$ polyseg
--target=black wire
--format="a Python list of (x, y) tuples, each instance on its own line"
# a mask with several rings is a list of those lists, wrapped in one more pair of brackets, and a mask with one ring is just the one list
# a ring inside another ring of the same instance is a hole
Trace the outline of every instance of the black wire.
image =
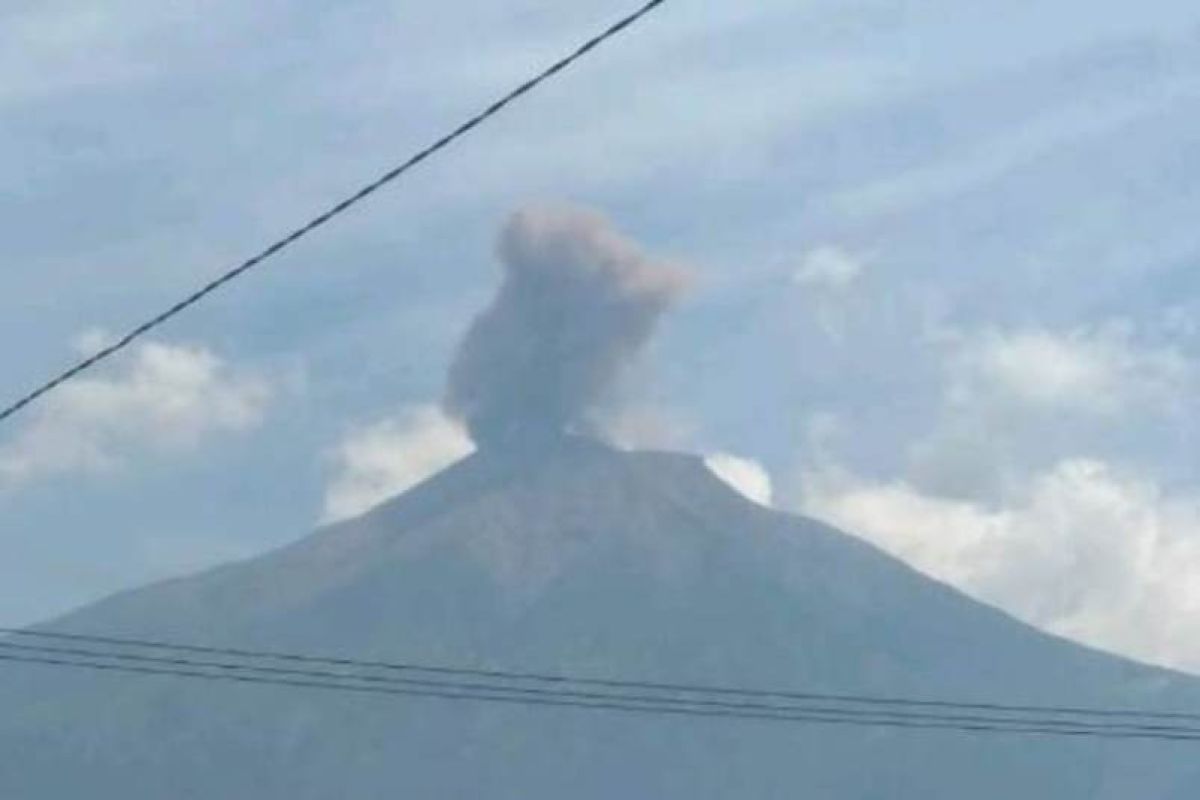
[(91, 662), (67, 657), (11, 655), (0, 653), (0, 662), (8, 662), (65, 667), (125, 674), (164, 676), (265, 685), (320, 689), (367, 694), (502, 703), (529, 706), (559, 707), (644, 714), (723, 718), (852, 726), (1076, 737), (1108, 739), (1142, 739), (1166, 741), (1199, 741), (1200, 736), (1186, 730), (1165, 730), (1161, 731), (1082, 726), (1071, 728), (1047, 727), (1032, 723), (1001, 724), (909, 719), (902, 716), (837, 716), (786, 709), (778, 713), (750, 710), (696, 708), (686, 705), (636, 704), (623, 701), (619, 696), (596, 702), (560, 696), (552, 692), (539, 696), (516, 696), (503, 691), (367, 686), (336, 682), (242, 674), (226, 671), (211, 672), (199, 670)]
[[(605, 679), (541, 673), (452, 667), (401, 662), (376, 661), (257, 650), (184, 644), (157, 640), (17, 629), (0, 627), (0, 634), (46, 639), (242, 658), (328, 666), (383, 670), (395, 672), (520, 681), (558, 686), (670, 692), (702, 696), (733, 697), (811, 702), (845, 703), (872, 706), (994, 712), (1017, 715), (1032, 714), (1135, 720), (1170, 720), (1200, 722), (1199, 713), (1052, 705), (1029, 705), (904, 698), (842, 693), (799, 692), (665, 682)], [(0, 646), (15, 646), (0, 642)]]
[(1, 423), (64, 383), (129, 346), (133, 342), (313, 231), (327, 223), (503, 110), (508, 105), (567, 68), (594, 49), (631, 26), (667, 1), (651, 0), (638, 10), (622, 19), (586, 42), (571, 53), (509, 92), (428, 146), (258, 253), (155, 316), (135, 327), (115, 342), (84, 359), (0, 411)]
[(354, 681), (383, 686), (492, 693), (523, 697), (567, 699), (594, 702), (618, 701), (627, 704), (680, 707), (737, 712), (776, 714), (798, 713), (851, 719), (932, 721), (1002, 726), (1035, 725), (1040, 728), (1069, 729), (1091, 728), (1131, 734), (1150, 733), (1186, 734), (1200, 737), (1200, 728), (1175, 725), (1145, 725), (1083, 722), (1077, 720), (989, 717), (903, 711), (879, 711), (821, 706), (699, 700), (660, 694), (637, 694), (543, 689), (491, 683), (467, 683), (459, 681), (403, 678), (194, 660), (56, 647), (18, 645), (0, 642), (0, 651), (79, 658), (117, 660), (156, 667), (225, 670), (262, 675), (321, 680)]

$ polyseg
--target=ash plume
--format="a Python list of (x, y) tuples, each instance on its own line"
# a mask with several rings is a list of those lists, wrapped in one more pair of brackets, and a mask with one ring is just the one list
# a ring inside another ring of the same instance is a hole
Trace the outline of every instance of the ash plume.
[(518, 210), (503, 228), (497, 246), (505, 273), (495, 300), (472, 323), (451, 364), (445, 403), (448, 413), (463, 420), (476, 443), (483, 447), (569, 433), (595, 433), (596, 414), (611, 397), (615, 384), (649, 339), (660, 317), (680, 295), (687, 282), (683, 270), (648, 256), (595, 212), (559, 207)]

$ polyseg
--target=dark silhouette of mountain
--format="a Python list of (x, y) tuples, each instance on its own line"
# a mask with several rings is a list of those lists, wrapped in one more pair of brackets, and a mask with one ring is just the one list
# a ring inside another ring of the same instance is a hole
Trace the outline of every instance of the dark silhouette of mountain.
[[(417, 662), (651, 680), (972, 700), (1200, 709), (1200, 681), (1102, 653), (1044, 634), (914, 571), (863, 542), (818, 523), (759, 507), (726, 488), (696, 457), (663, 453), (620, 453), (582, 439), (542, 440), (521, 450), (482, 451), (358, 519), (332, 525), (275, 553), (117, 595), (48, 625), (49, 629)], [(1195, 743), (1112, 741), (665, 717), (353, 695), (6, 665), (0, 687), (0, 798), (240, 798), (271, 800), (342, 797), (539, 798), (1100, 798), (1182, 799), (1200, 792), (1200, 751)]]

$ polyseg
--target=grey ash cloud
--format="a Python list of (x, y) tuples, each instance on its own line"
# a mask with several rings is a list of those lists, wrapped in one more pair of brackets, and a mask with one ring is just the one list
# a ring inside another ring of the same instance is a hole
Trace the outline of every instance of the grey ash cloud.
[(589, 210), (555, 206), (522, 209), (513, 215), (500, 234), (497, 251), (505, 274), (495, 299), (472, 323), (451, 365), (445, 403), (448, 413), (463, 420), (479, 446), (500, 445), (569, 432), (595, 434), (596, 413), (610, 400), (618, 379), (647, 343), (663, 313), (678, 299), (688, 283), (686, 272), (677, 265), (652, 257), (614, 229), (606, 218)]

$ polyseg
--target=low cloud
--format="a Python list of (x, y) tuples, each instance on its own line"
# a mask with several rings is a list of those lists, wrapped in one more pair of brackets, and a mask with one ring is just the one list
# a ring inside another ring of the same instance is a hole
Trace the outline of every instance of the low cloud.
[(831, 291), (845, 290), (858, 280), (863, 271), (863, 261), (840, 247), (829, 245), (824, 245), (813, 248), (805, 254), (793, 277), (796, 283), (802, 286)]
[(969, 402), (975, 393), (986, 392), (999, 395), (1001, 400), (1034, 409), (1056, 409), (1106, 415), (1122, 412), (1135, 402), (1162, 402), (1174, 397), (1191, 372), (1187, 359), (1172, 350), (1140, 346), (1126, 327), (1111, 327), (1078, 329), (1064, 333), (1035, 328), (1011, 332), (992, 331), (964, 342), (955, 362), (957, 380), (954, 388), (956, 402)]
[[(196, 450), (213, 434), (247, 431), (260, 424), (272, 394), (271, 383), (261, 375), (235, 369), (203, 347), (150, 343), (137, 346), (121, 369), (108, 376), (79, 378), (60, 387), (33, 410), (30, 422), (10, 440), (0, 445), (0, 486), (16, 486), (39, 478), (68, 473), (94, 473), (115, 470), (141, 458)], [(94, 348), (103, 338), (95, 332), (80, 337), (77, 348)]]
[(329, 522), (349, 518), (363, 513), (383, 501), (412, 487), (472, 452), (474, 448), (463, 426), (443, 413), (436, 405), (423, 405), (407, 409), (399, 415), (353, 431), (337, 446), (334, 456), (337, 472), (326, 493), (323, 520)]
[[(1063, 332), (1040, 329), (953, 334), (943, 341), (945, 381), (935, 423), (915, 440), (890, 478), (846, 466), (837, 454), (837, 435), (814, 437), (792, 507), (868, 540), (919, 569), (1035, 625), (1082, 642), (1170, 666), (1200, 671), (1200, 593), (1194, 577), (1200, 573), (1200, 490), (1169, 488), (1128, 450), (1144, 443), (1147, 416), (1168, 420), (1186, 411), (1195, 385), (1195, 365), (1176, 351), (1144, 343), (1128, 326), (1112, 325)], [(1168, 425), (1180, 437), (1183, 426)]]
[(959, 500), (925, 493), (904, 480), (877, 482), (831, 468), (806, 474), (801, 509), (872, 542), (915, 567), (1035, 625), (1079, 641), (1165, 665), (1200, 671), (1200, 591), (1195, 580), (1200, 571), (1200, 497), (1167, 493), (1161, 486), (1102, 461), (1069, 458), (1036, 475), (1027, 490), (989, 502)]
[(943, 342), (945, 384), (936, 422), (909, 450), (909, 476), (921, 490), (962, 498), (985, 499), (1024, 488), (1030, 474), (1046, 469), (1062, 458), (1099, 450), (1140, 425), (1142, 432), (1148, 419), (1175, 421), (1181, 431), (1190, 427), (1189, 401), (1198, 385), (1195, 364), (1175, 350), (1143, 343), (1127, 325), (1112, 324), (1066, 331), (1032, 328), (1008, 331), (992, 330), (971, 335), (949, 334)]
[(757, 461), (725, 453), (715, 453), (706, 457), (704, 463), (713, 474), (741, 494), (754, 502), (764, 506), (771, 506), (773, 498), (773, 489), (771, 477), (765, 468)]

